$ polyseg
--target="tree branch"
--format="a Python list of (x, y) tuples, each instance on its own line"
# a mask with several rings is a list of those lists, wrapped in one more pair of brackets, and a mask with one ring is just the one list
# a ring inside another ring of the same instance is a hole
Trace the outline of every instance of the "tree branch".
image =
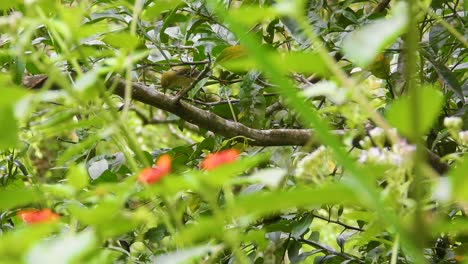
[[(173, 97), (159, 92), (147, 86), (137, 83), (132, 83), (132, 96), (134, 100), (147, 104), (172, 113), (180, 117), (188, 122), (226, 137), (237, 137), (241, 140), (246, 140), (250, 145), (267, 146), (303, 145), (307, 143), (310, 137), (313, 136), (313, 131), (309, 129), (273, 129), (263, 130), (250, 128), (240, 123), (225, 119), (209, 111), (203, 110), (183, 101), (178, 101)], [(110, 82), (116, 82), (116, 88), (114, 93), (124, 97), (125, 89), (125, 82), (117, 78), (113, 78)], [(340, 135), (344, 134), (345, 130), (336, 130), (335, 133)]]
[(385, 10), (388, 6), (390, 2), (390, 0), (382, 0), (376, 7), (372, 10), (370, 14), (372, 15), (373, 14), (379, 13)]
[[(249, 145), (262, 146), (289, 146), (293, 145), (300, 146), (305, 145), (314, 134), (314, 131), (310, 129), (271, 129), (263, 130), (250, 128), (240, 123), (225, 119), (209, 111), (204, 110), (184, 101), (177, 101), (174, 97), (161, 93), (150, 87), (136, 82), (132, 83), (132, 98), (145, 104), (153, 106), (176, 115), (187, 122), (187, 128), (196, 131), (200, 129), (205, 129), (223, 136), (231, 138), (235, 137), (240, 141), (245, 140)], [(48, 79), (46, 75), (36, 75), (34, 76), (25, 76), (22, 81), (23, 86), (32, 89), (39, 89), (45, 84)], [(448, 170), (448, 165), (441, 161), (440, 157), (428, 149), (428, 162), (438, 173), (443, 174)], [(110, 88), (115, 81), (116, 87), (114, 93), (124, 97), (125, 89), (125, 81), (115, 77), (107, 82)], [(160, 120), (154, 119), (150, 119), (138, 112), (143, 119), (144, 124), (150, 124), (165, 123)], [(346, 130), (336, 130), (332, 132), (338, 135), (343, 135)]]

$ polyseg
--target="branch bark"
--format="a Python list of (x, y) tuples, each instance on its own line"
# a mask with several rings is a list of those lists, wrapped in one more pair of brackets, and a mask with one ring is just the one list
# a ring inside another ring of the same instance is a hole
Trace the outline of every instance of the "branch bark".
[[(137, 83), (133, 83), (132, 88), (132, 96), (134, 100), (147, 104), (172, 113), (180, 117), (188, 122), (226, 137), (237, 137), (241, 141), (246, 140), (248, 144), (260, 146), (275, 146), (298, 145), (305, 145), (313, 134), (313, 130), (307, 129), (273, 129), (263, 130), (250, 128), (240, 123), (225, 119), (211, 112), (201, 109), (183, 101), (177, 101), (175, 97), (161, 93), (147, 86)], [(125, 82), (117, 78), (113, 78), (110, 82), (116, 82), (116, 88), (114, 93), (124, 97), (125, 89)], [(344, 134), (344, 130), (335, 130), (335, 134)]]
[[(300, 146), (307, 144), (310, 138), (315, 136), (313, 130), (309, 129), (271, 129), (263, 130), (250, 128), (240, 123), (225, 119), (209, 111), (204, 110), (184, 101), (177, 101), (175, 97), (161, 93), (151, 87), (138, 83), (132, 83), (132, 99), (158, 108), (174, 114), (191, 124), (199, 128), (208, 130), (214, 133), (230, 138), (235, 138), (239, 141), (244, 141), (250, 145), (255, 146), (289, 146), (293, 145)], [(428, 150), (428, 163), (438, 172), (443, 175), (448, 169), (448, 165), (440, 160), (440, 157)], [(38, 89), (47, 81), (47, 76), (42, 75), (36, 76), (28, 76), (23, 79), (23, 85), (31, 89)], [(125, 92), (125, 81), (116, 76), (108, 81), (109, 88), (115, 83), (115, 88), (114, 93), (123, 97)], [(334, 133), (338, 135), (343, 135), (346, 130), (335, 130)], [(161, 123), (157, 119), (154, 123)], [(152, 120), (147, 120), (148, 123), (152, 123)]]
[(382, 0), (371, 12), (370, 14), (372, 15), (373, 14), (379, 13), (383, 11), (387, 8), (390, 3), (391, 0)]

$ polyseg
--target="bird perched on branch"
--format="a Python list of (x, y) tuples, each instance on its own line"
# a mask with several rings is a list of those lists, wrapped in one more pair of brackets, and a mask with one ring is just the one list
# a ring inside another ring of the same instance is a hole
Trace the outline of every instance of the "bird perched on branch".
[(199, 74), (199, 70), (193, 69), (189, 66), (175, 66), (170, 69), (164, 72), (161, 77), (161, 85), (165, 93), (167, 89), (175, 90), (176, 89), (182, 89), (187, 87), (191, 85), (195, 80)]

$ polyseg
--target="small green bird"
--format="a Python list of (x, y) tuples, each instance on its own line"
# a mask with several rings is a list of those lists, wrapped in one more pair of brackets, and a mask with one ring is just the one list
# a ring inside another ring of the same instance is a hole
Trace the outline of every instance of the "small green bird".
[(161, 85), (165, 93), (167, 89), (175, 90), (178, 89), (183, 89), (190, 86), (195, 80), (199, 74), (199, 71), (188, 66), (175, 66), (170, 69), (164, 72), (161, 76)]

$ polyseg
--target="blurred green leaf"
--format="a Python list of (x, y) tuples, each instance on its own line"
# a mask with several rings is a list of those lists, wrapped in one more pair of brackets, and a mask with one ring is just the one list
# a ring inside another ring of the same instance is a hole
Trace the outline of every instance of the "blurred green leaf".
[(124, 212), (122, 209), (122, 204), (117, 200), (107, 200), (101, 202), (93, 208), (87, 208), (76, 206), (71, 206), (69, 209), (70, 213), (77, 219), (84, 224), (95, 226), (97, 232), (104, 237), (110, 237), (123, 234), (139, 226), (140, 220), (134, 217), (135, 215), (129, 212)]
[(140, 41), (138, 37), (129, 33), (123, 32), (118, 32), (114, 33), (107, 33), (103, 39), (104, 42), (116, 48), (131, 50), (135, 49), (138, 45)]
[(22, 2), (18, 0), (12, 0), (10, 1), (0, 1), (0, 10), (7, 10), (13, 8), (14, 8), (19, 4)]
[(74, 87), (73, 85), (74, 90), (78, 92), (84, 99), (89, 100), (95, 97), (99, 94), (99, 88), (101, 87), (95, 87), (102, 84), (99, 83), (99, 78), (100, 72), (99, 74), (99, 69), (93, 69), (80, 76), (76, 81)]
[(212, 217), (199, 217), (195, 223), (187, 225), (173, 236), (174, 241), (178, 243), (185, 244), (190, 244), (199, 242), (208, 237), (216, 237), (223, 236), (223, 223), (216, 219)]
[(157, 18), (160, 14), (162, 12), (172, 9), (176, 7), (181, 3), (184, 1), (180, 0), (155, 0), (152, 5), (144, 9), (142, 17), (146, 20), (151, 20)]
[(466, 155), (457, 162), (455, 167), (448, 173), (448, 177), (449, 177), (452, 189), (452, 194), (453, 198), (460, 202), (464, 202), (468, 201), (468, 179), (467, 181), (468, 175), (468, 156)]
[(67, 175), (68, 183), (72, 186), (77, 190), (81, 190), (87, 186), (89, 182), (89, 178), (85, 168), (84, 164), (77, 164), (79, 165), (74, 165), (70, 167), (68, 172)]
[(287, 53), (281, 54), (276, 54), (275, 61), (277, 66), (286, 74), (293, 72), (312, 74), (316, 74), (320, 76), (325, 76), (329, 75), (328, 67), (327, 66), (318, 53), (312, 52), (291, 52)]
[(395, 42), (399, 36), (405, 32), (407, 24), (407, 13), (408, 7), (406, 2), (400, 1), (395, 4), (392, 9), (390, 18), (376, 20), (372, 23), (361, 28), (349, 34), (343, 41), (342, 48), (344, 53), (352, 62), (361, 67), (368, 67), (376, 57), (380, 53), (391, 44)]
[(274, 19), (276, 16), (276, 11), (274, 8), (255, 6), (246, 6), (234, 10), (232, 11), (232, 15), (238, 18), (238, 22), (245, 24), (247, 26), (251, 26), (262, 21)]
[(58, 199), (69, 199), (73, 198), (75, 193), (75, 189), (72, 187), (68, 185), (58, 184), (42, 184), (39, 188), (42, 192), (47, 193), (48, 197)]
[(68, 263), (76, 263), (80, 258), (82, 256), (91, 250), (95, 245), (97, 241), (93, 230), (89, 229), (76, 234), (70, 233), (66, 233), (52, 239), (45, 240), (35, 245), (28, 253), (26, 257), (26, 263), (30, 264), (39, 263), (57, 264)]
[(46, 223), (48, 224), (38, 224), (27, 226), (23, 226), (11, 232), (5, 233), (0, 236), (0, 262), (5, 263), (9, 263), (6, 261), (16, 261), (13, 263), (18, 263), (17, 261), (22, 258), (25, 253), (32, 247), (41, 239), (49, 235), (53, 232), (59, 228), (57, 224)]
[(200, 257), (210, 252), (219, 250), (222, 248), (218, 246), (206, 245), (194, 247), (176, 251), (172, 252), (162, 255), (156, 257), (155, 263), (167, 264), (188, 263), (192, 261), (196, 258)]
[(94, 145), (102, 138), (108, 136), (109, 133), (110, 135), (110, 130), (109, 130), (104, 131), (104, 132), (92, 135), (80, 142), (67, 149), (60, 157), (57, 162), (59, 163), (57, 164), (63, 164), (69, 161), (73, 158), (77, 159), (76, 158), (91, 150)]
[(297, 188), (286, 191), (276, 191), (255, 193), (239, 197), (235, 202), (232, 208), (229, 209), (229, 214), (236, 216), (246, 215), (258, 217), (294, 208), (306, 208), (328, 204), (344, 203), (349, 204), (358, 204), (359, 200), (355, 192), (348, 187), (338, 184), (334, 184), (312, 189), (314, 188)]
[[(401, 97), (390, 105), (386, 115), (390, 123), (403, 135), (411, 138), (415, 136), (419, 137), (427, 133), (440, 113), (443, 101), (443, 96), (441, 92), (432, 87), (420, 87), (420, 95), (418, 105), (420, 109), (415, 109), (410, 97)], [(418, 113), (418, 121), (419, 127), (415, 128), (414, 126), (414, 122), (411, 117), (411, 112), (415, 111)], [(417, 129), (417, 131), (413, 130)]]
[(18, 207), (27, 205), (32, 203), (36, 203), (40, 202), (43, 197), (36, 189), (30, 188), (8, 189), (2, 188), (0, 191), (0, 210), (5, 210), (12, 209)]
[(266, 168), (268, 169), (264, 169), (257, 171), (245, 179), (253, 182), (257, 182), (262, 183), (266, 185), (271, 188), (276, 188), (287, 174), (287, 170), (280, 168)]
[(19, 129), (17, 121), (14, 115), (13, 106), (8, 104), (6, 105), (0, 103), (0, 124), (2, 124), (3, 129), (0, 130), (0, 150), (3, 150), (16, 147), (18, 143), (18, 135)]

